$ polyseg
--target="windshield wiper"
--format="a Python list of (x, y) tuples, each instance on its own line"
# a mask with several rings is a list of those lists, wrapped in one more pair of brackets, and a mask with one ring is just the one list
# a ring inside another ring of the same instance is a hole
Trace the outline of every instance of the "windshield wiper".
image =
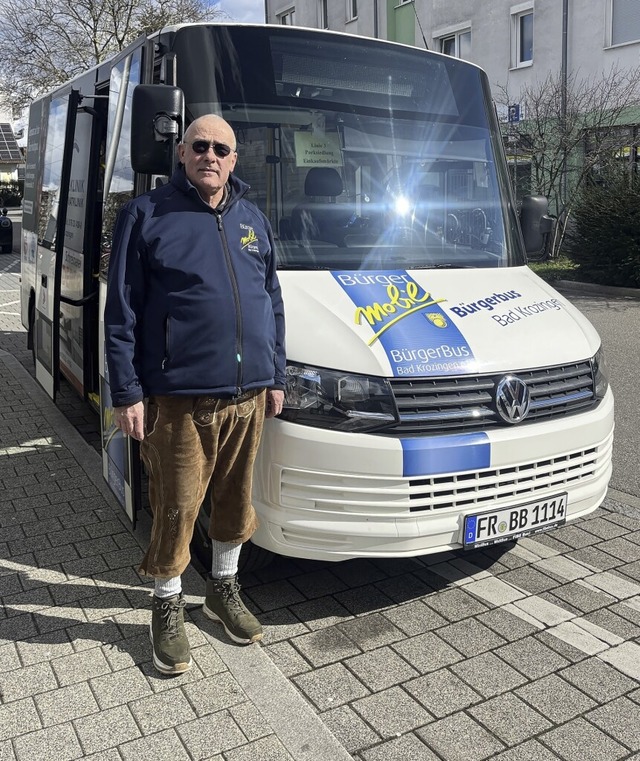
[(456, 264), (449, 262), (447, 263), (440, 263), (426, 266), (425, 269), (462, 269), (475, 268), (475, 265), (463, 264)]

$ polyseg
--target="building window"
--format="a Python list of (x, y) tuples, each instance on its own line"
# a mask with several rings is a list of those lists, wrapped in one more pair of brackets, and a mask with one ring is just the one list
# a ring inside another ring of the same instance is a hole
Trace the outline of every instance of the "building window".
[(347, 0), (347, 21), (355, 20), (358, 16), (357, 0)]
[(328, 0), (318, 0), (318, 27), (321, 29), (329, 29), (328, 16), (328, 7), (327, 9)]
[(440, 52), (444, 53), (453, 57), (461, 58), (466, 60), (470, 60), (471, 50), (471, 30), (467, 29), (466, 30), (457, 32), (453, 34), (446, 36), (440, 38)]
[(631, 42), (640, 41), (640, 3), (636, 0), (611, 0), (611, 36), (610, 45), (616, 45)]
[(295, 9), (296, 8), (292, 7), (283, 12), (277, 14), (278, 23), (282, 25), (295, 25)]
[(528, 7), (519, 6), (511, 9), (512, 29), (512, 68), (531, 65), (533, 61), (533, 31), (534, 17), (533, 8), (530, 4)]

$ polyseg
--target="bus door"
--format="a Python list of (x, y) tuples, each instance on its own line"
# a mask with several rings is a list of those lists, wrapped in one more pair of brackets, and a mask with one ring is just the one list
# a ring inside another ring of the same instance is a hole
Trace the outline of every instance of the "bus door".
[(62, 272), (64, 241), (70, 174), (74, 143), (73, 139), (79, 95), (77, 90), (70, 90), (65, 94), (54, 96), (50, 101), (46, 124), (46, 138), (40, 190), (35, 271), (35, 298), (33, 326), (33, 343), (35, 362), (36, 378), (50, 397), (54, 400), (59, 386), (60, 292)]
[(106, 120), (106, 103), (98, 99), (107, 95), (92, 95), (93, 83), (87, 76), (87, 81), (81, 84), (81, 98), (76, 114), (64, 233), (61, 277), (59, 363), (61, 372), (82, 398), (86, 398), (97, 409), (98, 405), (97, 362), (93, 359), (96, 354), (98, 313), (98, 256), (99, 226), (101, 211), (96, 203), (102, 194), (103, 133)]
[(118, 211), (136, 192), (136, 179), (131, 164), (131, 106), (133, 91), (143, 78), (142, 57), (142, 48), (138, 47), (115, 62), (110, 75), (104, 180), (104, 192), (102, 222), (102, 253), (100, 265), (98, 355), (99, 362), (103, 476), (135, 527), (136, 515), (141, 499), (139, 445), (133, 438), (124, 435), (115, 425), (104, 345), (104, 307), (106, 296), (106, 282), (112, 234)]

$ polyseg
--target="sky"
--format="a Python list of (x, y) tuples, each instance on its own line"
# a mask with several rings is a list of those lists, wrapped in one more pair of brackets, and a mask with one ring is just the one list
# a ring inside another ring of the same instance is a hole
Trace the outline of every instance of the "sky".
[(264, 0), (219, 0), (213, 4), (220, 10), (225, 12), (230, 20), (242, 22), (264, 22)]

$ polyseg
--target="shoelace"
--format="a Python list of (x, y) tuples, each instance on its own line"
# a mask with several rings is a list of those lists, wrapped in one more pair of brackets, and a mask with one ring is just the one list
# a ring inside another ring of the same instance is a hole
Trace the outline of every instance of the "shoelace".
[(180, 610), (186, 606), (186, 601), (183, 597), (176, 601), (169, 601), (161, 603), (160, 608), (161, 616), (165, 624), (167, 633), (170, 638), (174, 638), (179, 635), (178, 628)]
[(242, 602), (239, 596), (240, 586), (237, 582), (229, 582), (231, 583), (221, 584), (221, 592), (226, 603), (230, 603), (238, 610), (242, 611), (243, 607)]

